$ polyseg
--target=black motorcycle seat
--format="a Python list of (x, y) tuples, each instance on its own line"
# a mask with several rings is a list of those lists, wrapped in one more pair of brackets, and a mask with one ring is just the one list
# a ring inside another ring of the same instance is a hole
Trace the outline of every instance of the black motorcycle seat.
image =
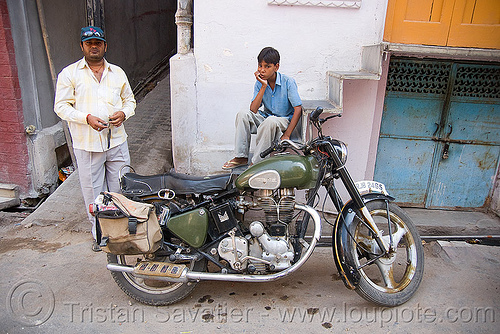
[(231, 174), (226, 174), (206, 176), (194, 176), (180, 173), (170, 172), (169, 173), (147, 176), (140, 175), (135, 173), (127, 173), (123, 175), (120, 181), (122, 191), (124, 195), (145, 196), (153, 195), (158, 193), (158, 191), (167, 189), (172, 190), (177, 194), (207, 194), (216, 193), (225, 190), (229, 186)]

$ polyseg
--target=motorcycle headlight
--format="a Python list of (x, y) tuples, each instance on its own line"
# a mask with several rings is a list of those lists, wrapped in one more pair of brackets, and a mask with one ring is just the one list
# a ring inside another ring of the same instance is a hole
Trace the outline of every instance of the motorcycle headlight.
[(347, 160), (347, 157), (348, 153), (347, 146), (346, 144), (338, 140), (333, 139), (332, 138), (331, 143), (338, 155), (343, 165), (344, 164), (345, 164)]

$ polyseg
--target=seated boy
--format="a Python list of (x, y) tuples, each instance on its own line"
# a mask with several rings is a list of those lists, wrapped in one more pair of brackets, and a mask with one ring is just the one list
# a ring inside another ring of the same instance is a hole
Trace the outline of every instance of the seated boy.
[[(224, 164), (222, 169), (230, 169), (249, 164), (248, 160), (251, 134), (257, 134), (255, 151), (251, 162), (254, 164), (261, 160), (260, 153), (270, 147), (276, 139), (289, 139), (301, 116), (302, 104), (295, 80), (278, 72), (280, 57), (278, 51), (271, 47), (266, 47), (258, 54), (258, 69), (254, 74), (257, 80), (254, 87), (254, 94), (249, 110), (241, 111), (237, 114), (235, 124), (236, 128), (235, 143), (235, 157)], [(264, 104), (264, 111), (258, 110)]]

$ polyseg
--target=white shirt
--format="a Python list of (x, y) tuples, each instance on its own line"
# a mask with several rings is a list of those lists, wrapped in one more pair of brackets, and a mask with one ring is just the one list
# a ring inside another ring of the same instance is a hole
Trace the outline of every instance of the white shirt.
[[(87, 123), (87, 115), (91, 114), (108, 122), (111, 115), (118, 111), (123, 111), (126, 119), (135, 114), (136, 101), (125, 73), (120, 67), (110, 64), (105, 60), (101, 81), (97, 80), (84, 58), (63, 69), (58, 76), (56, 88), (54, 112), (62, 119), (68, 121), (74, 148), (92, 152), (102, 152), (122, 144), (128, 138), (123, 124), (119, 127), (112, 126), (108, 129), (97, 131), (91, 128)], [(111, 130), (110, 142), (108, 146), (108, 134)]]

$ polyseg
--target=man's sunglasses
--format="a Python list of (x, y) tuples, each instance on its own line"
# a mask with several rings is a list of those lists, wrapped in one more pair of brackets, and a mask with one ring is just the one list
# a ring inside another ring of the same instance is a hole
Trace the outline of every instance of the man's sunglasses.
[(83, 36), (86, 37), (97, 37), (104, 38), (103, 34), (99, 33), (101, 32), (95, 31), (87, 31), (83, 33)]

